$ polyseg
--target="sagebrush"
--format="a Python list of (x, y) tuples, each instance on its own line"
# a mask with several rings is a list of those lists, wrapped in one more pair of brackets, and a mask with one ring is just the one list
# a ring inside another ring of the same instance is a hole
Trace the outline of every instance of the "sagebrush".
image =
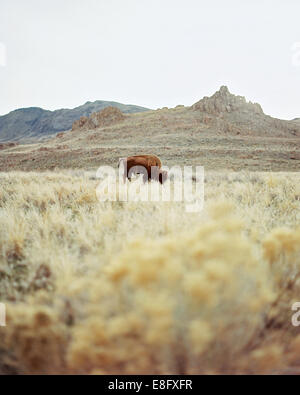
[(299, 216), (300, 200), (299, 175), (290, 173), (207, 173), (205, 185), (205, 207), (202, 213), (186, 213), (184, 204), (179, 202), (149, 203), (99, 202), (96, 195), (97, 180), (88, 172), (64, 172), (58, 173), (0, 173), (0, 301), (7, 304), (7, 326), (1, 328), (0, 369), (1, 373), (49, 373), (134, 374), (247, 373), (300, 371), (300, 340), (297, 329), (291, 325), (292, 304), (300, 298), (300, 237)]

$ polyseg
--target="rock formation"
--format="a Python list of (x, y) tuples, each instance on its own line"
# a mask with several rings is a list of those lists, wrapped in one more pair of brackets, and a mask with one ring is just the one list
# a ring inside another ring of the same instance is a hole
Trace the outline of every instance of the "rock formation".
[(111, 106), (106, 108), (99, 112), (95, 112), (89, 117), (82, 116), (79, 120), (74, 122), (72, 127), (72, 131), (80, 130), (84, 130), (95, 129), (100, 127), (107, 126), (120, 122), (126, 119), (126, 116), (118, 109)]
[(230, 113), (235, 111), (244, 112), (253, 112), (257, 114), (263, 114), (263, 111), (260, 105), (256, 103), (249, 102), (248, 103), (244, 97), (231, 94), (226, 86), (222, 86), (213, 96), (209, 97), (205, 97), (198, 102), (193, 105), (192, 110), (199, 111), (214, 115), (225, 113)]

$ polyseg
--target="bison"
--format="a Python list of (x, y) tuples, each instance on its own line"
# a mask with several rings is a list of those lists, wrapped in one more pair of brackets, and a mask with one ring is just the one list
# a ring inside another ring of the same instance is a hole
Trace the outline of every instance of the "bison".
[(162, 185), (166, 181), (167, 177), (167, 171), (161, 169), (162, 163), (161, 165), (161, 160), (157, 157), (153, 155), (137, 155), (119, 159), (119, 168), (121, 164), (124, 166), (124, 172), (123, 177), (124, 183), (127, 177), (130, 181), (133, 174), (143, 174), (143, 178), (144, 182), (151, 180), (155, 180), (160, 182)]

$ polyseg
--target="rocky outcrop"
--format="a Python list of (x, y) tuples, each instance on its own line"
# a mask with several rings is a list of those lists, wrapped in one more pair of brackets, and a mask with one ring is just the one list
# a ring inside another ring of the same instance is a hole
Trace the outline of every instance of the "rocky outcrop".
[(75, 121), (72, 126), (72, 131), (87, 129), (91, 129), (95, 128), (95, 126), (90, 119), (91, 118), (85, 117), (87, 116), (83, 116), (79, 118), (81, 119)]
[(194, 111), (198, 111), (203, 112), (208, 114), (217, 115), (224, 113), (231, 113), (235, 111), (244, 112), (252, 112), (258, 114), (263, 114), (263, 111), (260, 105), (256, 103), (249, 102), (248, 103), (244, 97), (231, 94), (226, 86), (222, 86), (213, 96), (209, 97), (205, 97), (198, 102), (193, 105), (192, 108)]
[(93, 113), (90, 117), (82, 117), (78, 120), (74, 122), (72, 127), (72, 131), (81, 130), (87, 130), (94, 129), (115, 124), (122, 121), (126, 119), (126, 116), (118, 109), (111, 106), (106, 108), (102, 111)]
[(8, 142), (6, 143), (0, 143), (0, 150), (4, 150), (10, 148), (15, 147), (19, 144), (17, 143), (12, 142)]
[(116, 123), (120, 122), (126, 119), (126, 117), (119, 109), (112, 107), (108, 107), (103, 110), (97, 113), (93, 113), (90, 118), (96, 128), (98, 127), (107, 126)]
[(248, 102), (245, 97), (233, 95), (226, 86), (222, 86), (215, 94), (210, 97), (205, 97), (191, 107), (190, 110), (197, 112), (198, 119), (205, 125), (205, 129), (209, 130), (213, 133), (217, 132), (222, 134), (239, 135), (266, 136), (289, 137), (300, 136), (300, 123), (296, 120), (290, 121), (286, 121), (270, 117), (264, 113), (260, 105), (256, 103)]

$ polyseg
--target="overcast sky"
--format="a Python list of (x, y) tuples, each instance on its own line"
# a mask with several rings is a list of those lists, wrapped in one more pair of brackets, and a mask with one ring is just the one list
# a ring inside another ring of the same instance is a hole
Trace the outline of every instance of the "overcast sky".
[[(300, 0), (294, 0), (81, 0), (0, 0), (0, 115), (21, 107), (37, 106), (47, 109), (72, 108), (88, 101), (109, 100), (155, 108), (166, 106), (173, 107), (179, 104), (190, 105), (205, 96), (210, 96), (222, 85), (227, 85), (232, 93), (243, 95), (249, 100), (259, 102), (267, 114), (286, 119), (300, 117)], [(4, 60), (4, 45), (6, 49), (6, 66)]]

